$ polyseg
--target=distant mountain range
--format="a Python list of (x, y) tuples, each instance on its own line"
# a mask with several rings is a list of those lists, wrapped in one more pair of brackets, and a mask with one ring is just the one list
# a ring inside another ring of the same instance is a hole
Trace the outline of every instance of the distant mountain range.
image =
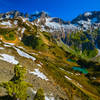
[[(25, 14), (15, 10), (16, 11), (12, 11), (5, 13), (1, 13), (0, 16), (0, 20), (4, 19), (8, 19), (11, 18), (9, 19), (15, 18), (20, 16), (26, 18), (27, 18), (28, 21), (32, 21), (31, 22), (36, 20), (37, 18), (38, 22), (37, 20), (38, 24), (43, 18), (45, 22), (41, 24), (44, 24), (49, 27), (54, 28), (54, 30), (58, 30), (56, 29), (61, 30), (59, 29), (64, 28), (66, 32), (67, 29), (77, 30), (76, 29), (82, 30), (80, 29), (86, 30), (91, 28), (91, 27), (96, 29), (97, 28), (99, 27), (100, 21), (100, 11), (85, 12), (84, 14), (81, 14), (71, 21), (65, 21), (59, 18), (55, 17), (51, 17), (45, 12), (39, 12), (34, 14), (28, 15), (30, 14), (26, 13)], [(50, 22), (52, 24), (47, 24)]]

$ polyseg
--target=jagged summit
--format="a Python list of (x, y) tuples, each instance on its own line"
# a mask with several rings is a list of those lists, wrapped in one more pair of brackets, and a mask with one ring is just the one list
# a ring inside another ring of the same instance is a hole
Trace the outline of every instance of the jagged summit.
[[(1, 19), (6, 19), (4, 18), (8, 19), (11, 18), (9, 19), (15, 18), (21, 16), (22, 17), (29, 18), (32, 22), (34, 20), (41, 17), (49, 17), (47, 13), (43, 11), (36, 13), (33, 14), (23, 13), (16, 10), (12, 10), (14, 11), (10, 11), (5, 13), (1, 13), (0, 16)], [(33, 19), (33, 20), (32, 20), (32, 19)]]
[[(72, 20), (72, 23), (76, 23), (76, 22), (81, 20), (88, 21), (90, 19), (93, 23), (98, 22), (100, 22), (100, 11), (93, 11), (89, 12), (85, 12), (85, 13), (79, 15), (79, 16)], [(94, 19), (95, 17), (95, 21)]]
[(0, 16), (0, 20), (7, 19), (11, 19), (16, 18), (20, 16), (24, 18), (27, 18), (28, 21), (33, 22), (35, 21), (35, 23), (43, 25), (44, 27), (46, 26), (53, 30), (49, 30), (51, 31), (55, 30), (59, 31), (59, 30), (61, 31), (62, 27), (66, 33), (67, 32), (71, 30), (71, 31), (82, 30), (86, 31), (87, 30), (93, 28), (95, 29), (99, 27), (100, 23), (100, 11), (96, 11), (86, 12), (82, 14), (81, 14), (71, 21), (65, 21), (61, 19), (56, 17), (52, 17), (48, 15), (45, 11), (43, 11), (36, 13), (33, 14), (23, 13), (16, 10), (12, 10), (14, 11), (10, 11), (6, 13), (1, 13)]
[(56, 17), (52, 17), (48, 15), (45, 11), (42, 11), (37, 13), (37, 12), (33, 14), (23, 13), (16, 10), (12, 10), (14, 11), (10, 11), (5, 13), (1, 13), (0, 16), (0, 20), (7, 19), (12, 19), (20, 17), (25, 18), (27, 18), (28, 21), (38, 23), (36, 24), (43, 25), (45, 28), (45, 26), (49, 28), (51, 32), (52, 31), (56, 31), (54, 30), (61, 31), (62, 29), (66, 32), (70, 31), (83, 30), (85, 31), (89, 29), (93, 28), (95, 29), (99, 27), (100, 23), (100, 11), (96, 11), (86, 12), (82, 14), (81, 14), (71, 21), (65, 21), (61, 19)]
[(79, 16), (72, 20), (72, 24), (78, 25), (79, 26), (83, 28), (84, 30), (91, 29), (91, 27), (96, 29), (97, 28), (99, 27), (100, 23), (100, 11), (93, 11), (89, 12), (86, 12), (82, 14), (79, 15)]

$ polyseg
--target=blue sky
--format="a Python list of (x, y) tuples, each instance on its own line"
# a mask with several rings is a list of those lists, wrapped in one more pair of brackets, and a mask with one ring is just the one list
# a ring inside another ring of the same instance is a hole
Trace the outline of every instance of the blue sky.
[(18, 10), (22, 12), (35, 13), (33, 12), (40, 11), (44, 11), (48, 12), (50, 16), (57, 17), (59, 17), (67, 21), (67, 20), (71, 20), (77, 16), (78, 15), (84, 13), (82, 12), (91, 11), (100, 11), (100, 0), (0, 0), (0, 12), (4, 12), (12, 10)]

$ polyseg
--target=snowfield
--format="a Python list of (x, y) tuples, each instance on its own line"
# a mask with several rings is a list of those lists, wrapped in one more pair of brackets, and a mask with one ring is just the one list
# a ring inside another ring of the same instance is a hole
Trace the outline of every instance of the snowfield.
[(40, 69), (34, 69), (34, 71), (33, 72), (29, 71), (30, 74), (33, 74), (40, 78), (45, 80), (48, 81), (48, 79), (43, 73), (38, 70)]
[(2, 60), (8, 62), (12, 64), (18, 64), (19, 63), (17, 60), (16, 61), (14, 56), (11, 56), (7, 54), (0, 54), (1, 58), (0, 56), (0, 60)]
[[(68, 30), (73, 29), (71, 30), (76, 30), (77, 28), (75, 25), (71, 24), (61, 24), (54, 22), (52, 22), (52, 19), (54, 18), (46, 18), (46, 22), (45, 25), (49, 27), (50, 28), (52, 28), (48, 31), (53, 32), (55, 30), (60, 30), (64, 29), (65, 31)], [(47, 30), (43, 27), (45, 26), (42, 26), (42, 30), (45, 31)]]
[(49, 22), (53, 19), (51, 18), (47, 18), (46, 21), (46, 26), (56, 29), (61, 29), (61, 25), (55, 22)]
[(15, 47), (14, 48), (20, 56), (30, 59), (32, 59), (34, 62), (36, 59), (36, 58), (32, 56), (31, 56), (23, 51), (22, 51), (19, 49)]

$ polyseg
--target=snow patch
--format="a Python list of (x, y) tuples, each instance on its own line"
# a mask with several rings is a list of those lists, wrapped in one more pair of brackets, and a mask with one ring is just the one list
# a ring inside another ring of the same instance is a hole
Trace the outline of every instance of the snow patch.
[(21, 40), (21, 37), (19, 37), (19, 40)]
[[(54, 96), (50, 95), (51, 96), (47, 96), (45, 93), (45, 100), (55, 100)], [(31, 88), (32, 93), (35, 94), (38, 92), (36, 91)]]
[(33, 53), (31, 54), (36, 55), (37, 55), (39, 54)]
[(6, 44), (3, 45), (6, 47), (12, 47), (10, 45)]
[(83, 86), (78, 83), (77, 84), (78, 86), (82, 88)]
[(13, 43), (3, 42), (8, 45), (14, 46), (16, 44)]
[(36, 25), (32, 22), (31, 23), (32, 25)]
[(88, 21), (81, 20), (77, 22), (82, 25), (83, 25), (83, 26), (86, 30), (90, 28), (91, 26), (91, 20), (89, 18)]
[(28, 18), (22, 18), (22, 21), (25, 22), (30, 19)]
[(92, 13), (91, 12), (87, 12), (83, 15), (88, 16), (92, 15)]
[(40, 62), (41, 66), (42, 65), (44, 64)]
[(78, 21), (78, 23), (84, 25), (85, 24), (90, 25), (91, 23), (91, 21), (89, 20), (87, 21), (82, 20)]
[(40, 73), (39, 69), (33, 69), (36, 71), (30, 72), (28, 73), (33, 74), (40, 78), (45, 80), (48, 81), (47, 77), (41, 72)]
[(14, 22), (14, 25), (17, 25), (18, 21), (16, 19)]
[(27, 25), (30, 26), (29, 23), (26, 22)]
[(0, 46), (0, 50), (3, 50), (5, 48), (1, 47)]
[(22, 29), (19, 27), (18, 30), (19, 31)]
[(64, 71), (66, 71), (62, 68), (58, 68), (60, 69)]
[(4, 46), (6, 47), (10, 47), (16, 45), (13, 43), (3, 42), (5, 43)]
[(98, 55), (97, 53), (96, 57), (99, 56), (100, 56), (100, 49), (96, 49), (98, 50)]
[(95, 80), (96, 78), (97, 77), (93, 77), (91, 78)]
[(75, 73), (76, 76), (80, 76), (80, 73)]
[(2, 16), (0, 19), (1, 20), (3, 20)]
[(18, 46), (19, 49), (21, 49), (25, 50), (26, 49), (21, 46)]
[(11, 21), (6, 22), (4, 21), (0, 23), (0, 25), (6, 25), (11, 27), (13, 25), (9, 22)]
[(1, 58), (0, 56), (0, 60), (2, 60), (8, 62), (12, 64), (18, 64), (19, 63), (17, 60), (16, 61), (14, 56), (11, 56), (7, 54), (0, 54)]
[(45, 96), (45, 100), (56, 100), (54, 99), (56, 98), (52, 97)]
[(36, 94), (36, 91), (31, 88), (32, 93), (35, 94)]
[(22, 28), (21, 34), (22, 33), (23, 34), (25, 30), (25, 28)]
[(73, 80), (67, 76), (64, 77), (68, 79), (69, 80)]
[(7, 20), (9, 17), (10, 19), (10, 15), (6, 15)]
[(62, 70), (68, 73), (73, 75), (73, 73), (65, 70), (63, 68), (59, 68)]
[(37, 64), (37, 66), (42, 67), (40, 64)]
[(15, 47), (14, 48), (18, 53), (19, 55), (26, 58), (31, 59), (34, 61), (36, 60), (36, 58), (32, 56), (31, 56), (23, 51), (22, 51), (19, 49)]
[(68, 73), (73, 75), (73, 73), (68, 71), (65, 71)]

